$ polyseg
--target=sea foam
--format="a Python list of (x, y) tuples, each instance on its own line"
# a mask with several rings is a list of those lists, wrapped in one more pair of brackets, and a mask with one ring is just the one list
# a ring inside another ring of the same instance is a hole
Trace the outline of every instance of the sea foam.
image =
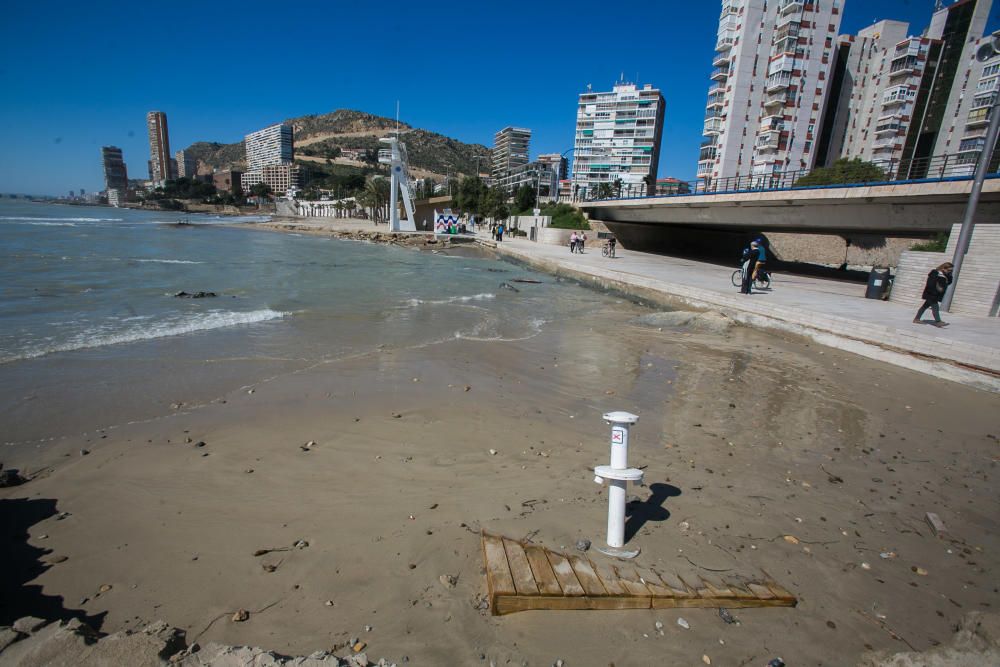
[(251, 324), (284, 318), (290, 313), (275, 311), (268, 308), (244, 312), (215, 310), (197, 314), (191, 314), (179, 319), (156, 323), (144, 322), (140, 327), (133, 324), (117, 331), (111, 330), (115, 325), (143, 318), (130, 317), (77, 333), (64, 343), (52, 345), (42, 345), (2, 359), (3, 363), (24, 359), (36, 358), (49, 354), (162, 338), (240, 325)]

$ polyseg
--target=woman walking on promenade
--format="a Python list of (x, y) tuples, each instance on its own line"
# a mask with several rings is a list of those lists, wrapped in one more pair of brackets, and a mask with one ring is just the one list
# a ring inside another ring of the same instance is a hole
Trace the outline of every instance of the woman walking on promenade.
[(930, 308), (934, 317), (933, 325), (940, 327), (949, 326), (940, 319), (939, 305), (948, 287), (952, 282), (953, 263), (947, 262), (929, 272), (925, 287), (922, 294), (924, 302), (918, 311), (913, 321), (915, 323), (922, 323), (921, 318), (926, 310)]

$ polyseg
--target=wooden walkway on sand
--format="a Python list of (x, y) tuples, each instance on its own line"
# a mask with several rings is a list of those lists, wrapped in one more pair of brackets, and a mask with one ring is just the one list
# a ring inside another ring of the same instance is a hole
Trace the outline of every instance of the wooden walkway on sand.
[(482, 539), (491, 610), (495, 616), (526, 610), (572, 610), (653, 609), (686, 607), (729, 608), (796, 606), (796, 597), (768, 577), (760, 581), (747, 581), (737, 577), (679, 576), (621, 563), (594, 562), (582, 555), (564, 555), (542, 547), (483, 532)]

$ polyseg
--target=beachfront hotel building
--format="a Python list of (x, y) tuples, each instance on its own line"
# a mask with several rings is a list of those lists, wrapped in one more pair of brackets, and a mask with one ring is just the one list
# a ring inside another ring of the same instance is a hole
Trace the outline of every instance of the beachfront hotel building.
[(531, 135), (531, 129), (512, 127), (508, 126), (496, 133), (491, 158), (492, 167), (491, 172), (493, 180), (498, 181), (518, 168), (527, 165), (529, 161), (529, 146)]
[(975, 49), (985, 27), (992, 0), (961, 0), (932, 14), (929, 27), (919, 36), (908, 36), (908, 23), (882, 20), (852, 36), (840, 36), (830, 86), (831, 103), (825, 115), (817, 165), (830, 164), (839, 158), (859, 159), (879, 165), (891, 176), (920, 179), (930, 174), (957, 175), (956, 166), (965, 158), (960, 153), (975, 146), (975, 138), (985, 136), (985, 129), (966, 128), (965, 120), (975, 101), (975, 90), (983, 68), (975, 62)]
[(749, 175), (764, 177), (772, 173), (809, 168), (813, 165), (820, 125), (827, 100), (826, 92), (844, 1), (805, 2), (798, 0), (722, 0), (721, 10), (706, 109), (702, 143), (696, 168), (701, 187), (711, 187), (717, 180)]
[(150, 150), (149, 175), (154, 187), (162, 186), (165, 181), (173, 179), (175, 175), (171, 168), (171, 157), (166, 113), (159, 111), (149, 111), (146, 116)]
[(576, 199), (590, 199), (599, 184), (606, 183), (617, 189), (616, 184), (620, 182), (621, 196), (640, 196), (654, 193), (658, 164), (665, 105), (662, 93), (648, 84), (640, 88), (634, 83), (618, 82), (610, 92), (594, 92), (590, 90), (579, 95), (572, 172), (573, 192)]
[(280, 123), (246, 135), (245, 142), (247, 169), (241, 176), (241, 187), (244, 192), (249, 192), (252, 187), (260, 183), (266, 183), (272, 192), (282, 194), (291, 193), (299, 187), (299, 178), (298, 169), (294, 164), (294, 152), (293, 129), (290, 124)]

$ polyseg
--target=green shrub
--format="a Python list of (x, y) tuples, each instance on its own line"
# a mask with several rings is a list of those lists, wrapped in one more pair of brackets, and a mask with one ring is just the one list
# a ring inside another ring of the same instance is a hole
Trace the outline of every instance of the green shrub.
[(910, 247), (910, 250), (924, 252), (943, 252), (946, 250), (950, 234), (943, 232), (937, 234), (934, 238), (928, 241), (916, 244)]
[(587, 230), (591, 228), (588, 222), (581, 212), (570, 204), (562, 203), (553, 204), (549, 203), (542, 207), (539, 215), (552, 217), (551, 226), (555, 228)]

